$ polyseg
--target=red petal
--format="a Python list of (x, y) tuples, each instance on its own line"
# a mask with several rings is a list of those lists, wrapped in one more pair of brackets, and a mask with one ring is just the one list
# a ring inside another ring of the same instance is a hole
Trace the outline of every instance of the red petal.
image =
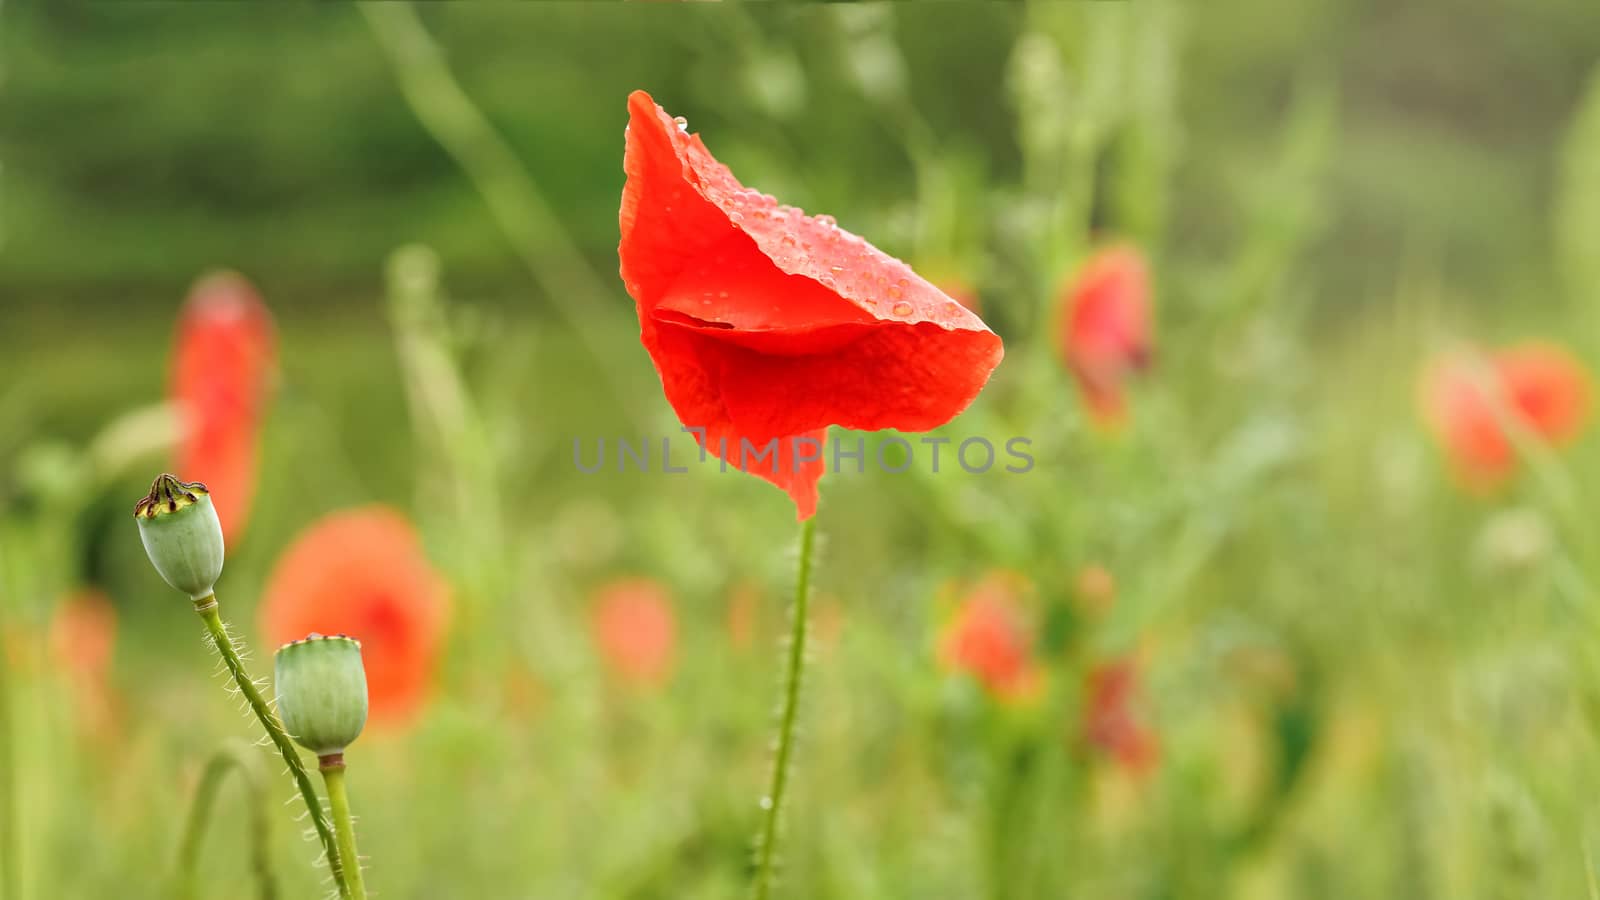
[(790, 492), (803, 519), (813, 512), (821, 460), (792, 472), (793, 438), (820, 439), (830, 424), (859, 429), (929, 430), (950, 420), (973, 400), (1004, 353), (1000, 341), (979, 318), (904, 265), (823, 217), (811, 217), (745, 187), (691, 135), (641, 91), (631, 95), (619, 250), (622, 278), (638, 306), (642, 340), (661, 376), (665, 394), (684, 425), (705, 429), (709, 446), (737, 465), (738, 442), (781, 439), (778, 470), (747, 468)]
[(180, 316), (172, 370), (171, 399), (181, 418), (183, 431), (176, 458), (177, 470), (187, 479), (205, 482), (210, 490), (226, 537), (232, 541), (244, 526), (254, 493), (258, 434), (270, 392), (271, 373), (276, 357), (274, 328), (271, 315), (252, 286), (240, 275), (225, 272), (208, 275), (195, 284)]
[(1065, 306), (1059, 337), (1061, 352), (1078, 382), (1094, 420), (1104, 425), (1117, 425), (1125, 416), (1124, 384), (1134, 372), (1147, 366), (1150, 353), (1150, 324), (1149, 277), (1141, 254), (1132, 246), (1114, 246), (1095, 254), (1063, 295)]

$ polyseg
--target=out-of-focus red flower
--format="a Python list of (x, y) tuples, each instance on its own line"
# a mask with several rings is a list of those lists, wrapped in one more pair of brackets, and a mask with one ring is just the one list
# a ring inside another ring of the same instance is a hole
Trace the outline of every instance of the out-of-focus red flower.
[(449, 588), (427, 560), (415, 529), (404, 515), (386, 506), (369, 506), (328, 514), (301, 532), (276, 563), (265, 588), (260, 621), (269, 640), (277, 644), (299, 639), (312, 632), (349, 635), (359, 640), (368, 684), (371, 718), (375, 722), (401, 723), (415, 714), (425, 700), (448, 619)]
[(945, 294), (976, 315), (982, 315), (982, 305), (981, 296), (972, 285), (960, 278), (947, 278), (936, 280), (937, 287)]
[(64, 673), (73, 695), (75, 713), (85, 732), (106, 735), (115, 727), (119, 700), (109, 678), (118, 629), (118, 621), (115, 609), (105, 594), (97, 588), (86, 588), (63, 598), (54, 610), (49, 627), (50, 656), (55, 666)]
[(205, 276), (193, 286), (180, 314), (171, 373), (171, 400), (177, 410), (182, 430), (174, 466), (184, 477), (205, 483), (210, 490), (226, 539), (231, 540), (243, 530), (254, 495), (260, 427), (269, 395), (276, 358), (276, 344), (272, 317), (252, 286), (238, 273), (224, 272)]
[(812, 597), (811, 604), (815, 612), (810, 624), (810, 640), (808, 644), (808, 650), (820, 658), (825, 658), (837, 648), (843, 637), (848, 618), (845, 605), (838, 596), (827, 592), (817, 592)]
[(1126, 414), (1125, 384), (1132, 375), (1148, 366), (1151, 355), (1152, 328), (1149, 277), (1143, 257), (1136, 248), (1122, 244), (1099, 251), (1086, 264), (1064, 293), (1059, 349), (1077, 383), (1093, 420), (1108, 427), (1120, 423)]
[(608, 668), (625, 681), (639, 685), (660, 685), (671, 676), (676, 646), (676, 624), (670, 596), (663, 586), (648, 578), (625, 578), (605, 584), (595, 593), (592, 611), (592, 624), (594, 639)]
[(1558, 447), (1575, 439), (1587, 423), (1591, 399), (1590, 376), (1582, 364), (1566, 350), (1550, 343), (1528, 342), (1482, 357), (1455, 353), (1435, 361), (1424, 374), (1421, 399), (1424, 417), (1441, 442), (1462, 482), (1475, 489), (1491, 489), (1505, 482), (1515, 471), (1518, 456), (1502, 415), (1520, 423), (1530, 435)]
[[(824, 471), (822, 443), (829, 425), (868, 430), (926, 431), (950, 420), (974, 399), (1003, 355), (1001, 341), (980, 319), (898, 261), (822, 216), (812, 217), (742, 185), (681, 122), (673, 119), (641, 90), (630, 95), (619, 245), (622, 278), (637, 307), (643, 343), (658, 370), (666, 397), (682, 422), (710, 452), (788, 492), (802, 520), (814, 514), (817, 483)], [(778, 444), (772, 456), (757, 456), (771, 440)]]
[(736, 649), (747, 650), (753, 646), (760, 622), (761, 590), (754, 582), (745, 581), (734, 585), (729, 590), (727, 600), (726, 625), (730, 642)]
[(1011, 573), (991, 573), (965, 595), (943, 633), (939, 653), (941, 662), (947, 669), (969, 673), (997, 698), (1008, 701), (1023, 701), (1036, 696), (1042, 686), (1042, 673), (1032, 654), (1030, 633), (1019, 599), (1024, 586)]
[(1117, 584), (1114, 576), (1109, 569), (1097, 563), (1091, 563), (1080, 569), (1075, 579), (1074, 590), (1079, 610), (1087, 616), (1098, 618), (1107, 614), (1115, 603), (1117, 591)]
[(1091, 671), (1087, 680), (1083, 727), (1085, 739), (1090, 746), (1108, 755), (1135, 774), (1143, 775), (1152, 770), (1159, 760), (1159, 744), (1154, 732), (1140, 721), (1134, 708), (1139, 688), (1138, 672), (1133, 659), (1120, 659), (1102, 665)]

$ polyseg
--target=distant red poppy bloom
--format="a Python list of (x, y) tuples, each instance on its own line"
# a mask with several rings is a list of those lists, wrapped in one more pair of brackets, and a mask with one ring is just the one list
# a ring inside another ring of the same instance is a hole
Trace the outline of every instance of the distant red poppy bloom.
[(204, 482), (210, 489), (226, 539), (241, 533), (254, 496), (260, 426), (268, 398), (276, 354), (272, 317), (252, 286), (237, 273), (225, 272), (208, 275), (193, 286), (180, 314), (171, 373), (171, 398), (180, 419), (181, 435), (174, 465), (186, 478)]
[(1035, 695), (1042, 685), (1042, 674), (1032, 655), (1031, 638), (1019, 600), (1019, 584), (1005, 573), (993, 573), (966, 594), (944, 632), (939, 653), (941, 662), (947, 669), (964, 672), (974, 677), (995, 697), (1008, 701), (1025, 700)]
[(118, 630), (118, 618), (114, 607), (104, 592), (96, 588), (85, 588), (62, 599), (53, 612), (49, 628), (50, 656), (55, 666), (64, 673), (74, 698), (74, 710), (85, 731), (104, 734), (114, 728), (119, 700), (110, 682), (109, 676)]
[(825, 658), (836, 649), (843, 637), (847, 623), (846, 606), (836, 595), (818, 590), (812, 597), (811, 603), (816, 612), (810, 626), (810, 634), (807, 646), (809, 652), (814, 651), (817, 657)]
[(592, 611), (592, 623), (594, 639), (608, 668), (625, 681), (642, 685), (657, 685), (665, 682), (670, 676), (673, 665), (676, 642), (676, 625), (670, 597), (666, 589), (656, 582), (646, 578), (626, 578), (603, 585), (595, 594)]
[(731, 643), (736, 649), (745, 650), (753, 646), (760, 622), (761, 589), (755, 582), (743, 581), (732, 586), (727, 593), (726, 626)]
[(1590, 376), (1581, 363), (1567, 351), (1550, 343), (1524, 343), (1481, 358), (1459, 353), (1437, 360), (1424, 375), (1422, 397), (1423, 415), (1449, 455), (1459, 477), (1470, 487), (1488, 489), (1503, 483), (1516, 469), (1516, 451), (1501, 415), (1520, 421), (1529, 434), (1557, 447), (1575, 440), (1587, 422), (1591, 399)]
[(1079, 610), (1089, 617), (1099, 618), (1109, 612), (1115, 602), (1117, 591), (1117, 584), (1114, 576), (1109, 569), (1097, 563), (1091, 563), (1081, 568), (1077, 573), (1074, 588)]
[(1092, 418), (1103, 425), (1115, 425), (1126, 415), (1125, 385), (1130, 376), (1149, 365), (1152, 338), (1149, 278), (1143, 256), (1132, 246), (1120, 245), (1100, 251), (1091, 258), (1064, 293), (1059, 349), (1074, 377)]
[(1091, 746), (1107, 754), (1135, 774), (1143, 774), (1152, 769), (1159, 759), (1159, 746), (1155, 733), (1138, 719), (1134, 707), (1139, 687), (1138, 671), (1132, 659), (1122, 659), (1102, 665), (1091, 672), (1087, 680), (1083, 727), (1085, 738)]
[[(630, 95), (619, 247), (622, 280), (636, 302), (643, 343), (658, 370), (666, 396), (680, 420), (711, 453), (786, 490), (803, 520), (814, 513), (827, 426), (923, 432), (956, 416), (974, 399), (1003, 355), (1001, 342), (980, 319), (898, 261), (823, 216), (812, 217), (742, 185), (684, 126), (638, 90)], [(761, 455), (771, 441), (776, 452)]]
[(964, 280), (959, 278), (938, 279), (935, 284), (945, 294), (976, 315), (982, 315), (982, 301), (981, 296), (973, 286)]
[(405, 515), (384, 506), (369, 506), (328, 514), (302, 531), (276, 563), (265, 588), (260, 624), (270, 641), (279, 645), (311, 633), (344, 634), (360, 639), (368, 686), (371, 718), (376, 722), (405, 720), (419, 710), (429, 687), (448, 617), (448, 587), (425, 557), (419, 538)]

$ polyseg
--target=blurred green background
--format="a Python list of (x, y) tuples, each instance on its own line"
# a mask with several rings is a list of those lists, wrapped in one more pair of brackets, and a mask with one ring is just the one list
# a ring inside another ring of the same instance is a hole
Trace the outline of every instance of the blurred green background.
[[(161, 897), (199, 766), (223, 738), (257, 731), (230, 710), (186, 609), (149, 571), (125, 516), (164, 457), (104, 451), (107, 423), (163, 398), (174, 315), (194, 278), (220, 265), (250, 277), (277, 318), (282, 355), (252, 523), (218, 591), (267, 672), (254, 598), (294, 531), (328, 509), (379, 500), (410, 510), (458, 600), (435, 700), (415, 727), (362, 739), (349, 776), (374, 889), (384, 898), (741, 897), (764, 777), (794, 536), (790, 506), (765, 483), (733, 475), (581, 477), (569, 463), (572, 440), (676, 432), (615, 268), (626, 94), (645, 88), (747, 183), (857, 231), (927, 274), (974, 284), (1008, 357), (984, 396), (943, 434), (1029, 434), (1039, 466), (1026, 476), (832, 476), (823, 482), (819, 605), (842, 624), (812, 666), (780, 894), (791, 898), (1596, 897), (1597, 765), (1600, 444), (1591, 436), (1490, 498), (1459, 491), (1415, 416), (1417, 372), (1442, 347), (1542, 336), (1600, 363), (1600, 10), (1589, 0), (929, 3), (576, 3), (387, 5), (64, 2), (0, 7), (0, 610), (17, 643), (35, 640), (61, 594), (89, 578), (107, 586), (122, 619), (112, 678), (127, 700), (127, 732), (111, 747), (75, 735), (67, 691), (47, 666), (10, 669), (20, 897)], [(1155, 280), (1157, 362), (1122, 433), (1093, 430), (1050, 346), (1059, 288), (1094, 245), (1116, 238), (1143, 248)], [(1049, 698), (1020, 711), (997, 704), (934, 659), (948, 586), (999, 569), (1020, 571), (1035, 587), (1036, 649), (1051, 665)], [(589, 591), (617, 574), (648, 575), (672, 589), (680, 622), (677, 674), (659, 693), (621, 693), (602, 676), (584, 625)], [(1143, 715), (1160, 736), (1161, 764), (1144, 780), (1082, 750), (1075, 729), (1084, 672), (1132, 653), (1141, 661)], [(441, 437), (407, 405), (416, 378), (396, 339), (438, 351), (469, 402), (467, 426)], [(227, 793), (201, 871), (217, 897), (246, 896), (240, 797)], [(417, 243), (436, 253), (438, 284), (415, 309), (390, 296), (394, 251)], [(317, 874), (284, 806), (273, 852), (286, 896), (317, 896)], [(760, 592), (756, 650), (734, 649), (724, 627), (728, 591), (744, 583)], [(1074, 586), (1089, 565), (1115, 575), (1115, 606), (1086, 612)], [(481, 504), (465, 514), (437, 501), (455, 489)]]

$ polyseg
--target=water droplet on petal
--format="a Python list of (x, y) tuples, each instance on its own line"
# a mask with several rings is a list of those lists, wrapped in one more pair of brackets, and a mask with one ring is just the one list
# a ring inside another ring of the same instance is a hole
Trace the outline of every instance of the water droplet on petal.
[(688, 123), (686, 117), (679, 116), (674, 118), (674, 122), (680, 131), (687, 133), (688, 129)]
[(904, 317), (910, 316), (912, 312), (912, 307), (910, 303), (902, 301), (892, 305), (891, 312), (894, 316)]

